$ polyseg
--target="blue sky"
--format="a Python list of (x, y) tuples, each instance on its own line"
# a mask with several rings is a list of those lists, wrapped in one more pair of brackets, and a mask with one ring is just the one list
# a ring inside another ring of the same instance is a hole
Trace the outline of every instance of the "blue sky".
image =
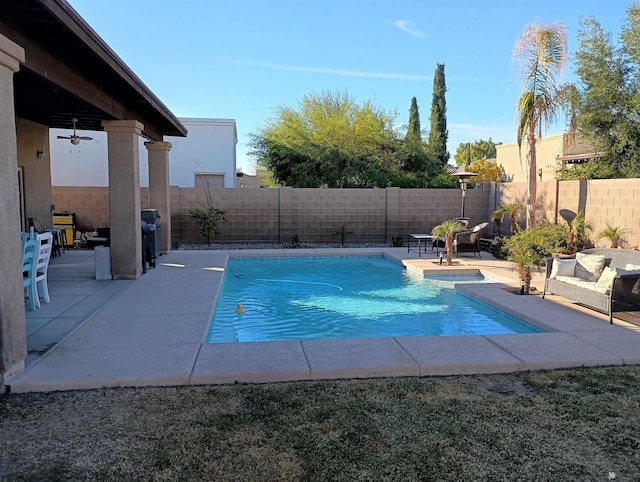
[[(296, 106), (304, 95), (326, 91), (346, 92), (359, 102), (371, 100), (378, 106), (397, 113), (397, 127), (406, 126), (411, 97), (417, 97), (423, 129), (428, 127), (435, 64), (445, 63), (449, 149), (452, 155), (459, 143), (492, 137), (494, 141), (515, 142), (515, 105), (521, 90), (511, 52), (526, 23), (563, 21), (567, 25), (569, 52), (576, 52), (580, 18), (592, 15), (617, 38), (631, 0), (540, 0), (533, 2), (514, 0), (68, 0), (78, 12), (177, 117), (236, 118), (239, 139), (237, 149), (238, 166), (249, 173), (254, 161), (247, 157), (248, 135), (263, 126), (278, 106)], [(566, 81), (575, 80), (571, 61), (564, 76)], [(545, 134), (561, 133), (563, 125), (561, 121)]]

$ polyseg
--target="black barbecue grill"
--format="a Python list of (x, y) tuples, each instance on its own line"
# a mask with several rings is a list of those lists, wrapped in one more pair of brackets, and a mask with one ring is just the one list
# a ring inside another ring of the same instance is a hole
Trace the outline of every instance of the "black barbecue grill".
[(156, 264), (156, 258), (158, 257), (160, 248), (160, 239), (161, 217), (156, 209), (143, 209), (141, 213), (142, 243), (143, 257), (143, 267), (146, 267), (147, 262), (151, 268), (155, 268)]

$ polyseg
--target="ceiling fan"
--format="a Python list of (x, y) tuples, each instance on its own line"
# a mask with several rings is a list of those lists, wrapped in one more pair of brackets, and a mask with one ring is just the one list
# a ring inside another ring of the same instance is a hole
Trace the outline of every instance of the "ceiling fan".
[(76, 118), (72, 118), (71, 120), (73, 124), (73, 135), (69, 136), (57, 136), (58, 139), (69, 139), (71, 143), (71, 144), (75, 145), (79, 144), (81, 140), (93, 140), (93, 138), (92, 137), (82, 136), (78, 136), (76, 133), (76, 122), (79, 120)]

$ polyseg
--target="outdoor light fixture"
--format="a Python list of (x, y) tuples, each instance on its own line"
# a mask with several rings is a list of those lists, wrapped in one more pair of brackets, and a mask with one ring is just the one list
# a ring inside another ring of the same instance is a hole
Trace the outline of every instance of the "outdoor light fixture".
[(520, 281), (520, 294), (523, 295), (525, 294), (525, 283), (523, 277)]
[(41, 150), (37, 150), (37, 158), (41, 159), (44, 158), (44, 152)]
[(443, 263), (444, 252), (440, 252), (439, 255), (439, 264), (442, 265)]
[(465, 206), (466, 188), (470, 177), (478, 176), (478, 174), (471, 172), (466, 171), (463, 166), (456, 172), (452, 173), (452, 176), (458, 177), (460, 184), (462, 193), (461, 216), (463, 219), (465, 216)]

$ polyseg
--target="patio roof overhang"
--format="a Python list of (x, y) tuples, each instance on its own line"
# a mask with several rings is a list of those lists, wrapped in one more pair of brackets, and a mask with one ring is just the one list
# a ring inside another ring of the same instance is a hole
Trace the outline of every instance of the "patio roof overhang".
[(78, 118), (77, 128), (83, 130), (103, 130), (101, 122), (105, 120), (136, 119), (144, 124), (143, 135), (154, 140), (162, 140), (163, 135), (185, 137), (188, 131), (183, 125), (80, 16), (65, 0), (0, 0), (0, 33), (25, 49), (25, 62), (14, 76), (16, 116), (55, 128), (72, 128), (71, 117)]
[(567, 155), (560, 156), (556, 156), (556, 161), (561, 161), (567, 164), (579, 164), (587, 162), (592, 159), (603, 156), (601, 153), (585, 153), (581, 154)]

